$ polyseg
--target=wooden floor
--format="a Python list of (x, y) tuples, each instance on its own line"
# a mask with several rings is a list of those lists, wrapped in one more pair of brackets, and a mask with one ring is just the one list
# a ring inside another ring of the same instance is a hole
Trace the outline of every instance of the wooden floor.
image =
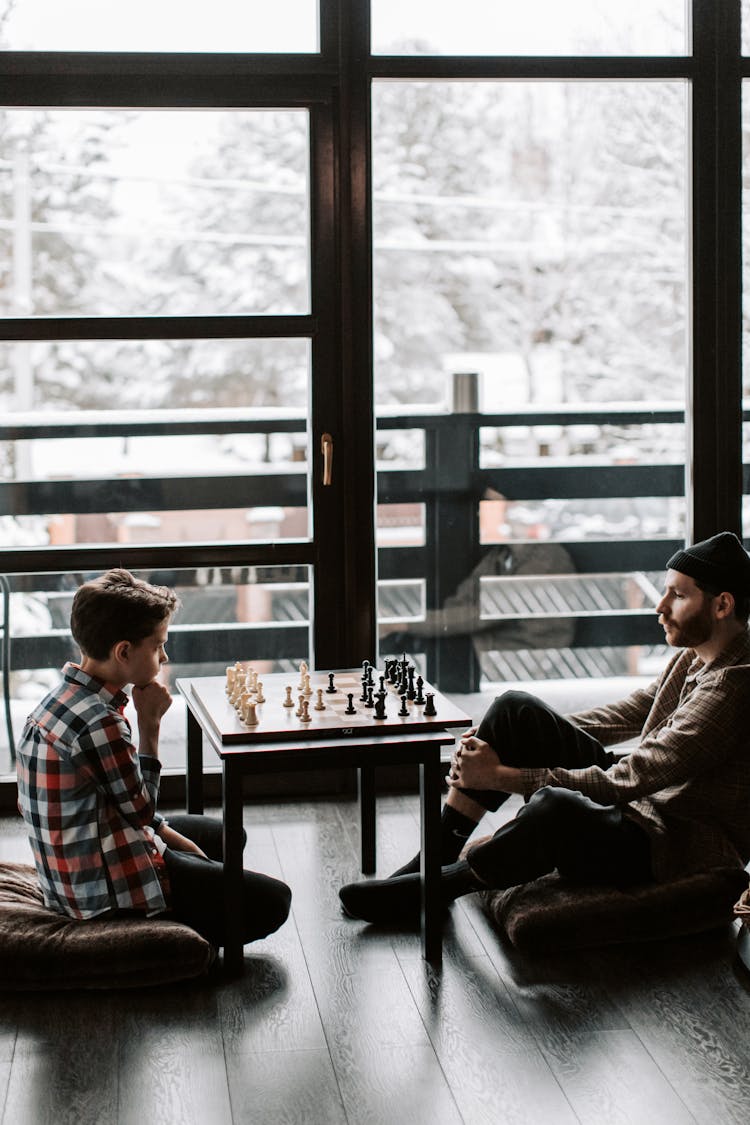
[[(700, 1122), (713, 1125), (750, 1122), (750, 977), (735, 958), (733, 929), (699, 938), (531, 960), (505, 950), (472, 899), (460, 900), (446, 926), (444, 967), (438, 976), (421, 960), (418, 934), (382, 933), (341, 916), (336, 892), (341, 883), (357, 877), (357, 808), (355, 802), (325, 801), (247, 807), (248, 864), (281, 876), (293, 886), (293, 914), (278, 935), (246, 949), (246, 973), (238, 983), (215, 978), (140, 992), (0, 995), (0, 1102), (2, 1125), (125, 1125), (198, 1125), (304, 1123), (308, 1125), (430, 1125), (526, 1123), (530, 1125)], [(384, 874), (415, 851), (418, 835), (416, 797), (392, 797), (379, 800), (379, 873)], [(18, 820), (0, 820), (0, 859), (28, 859)]]

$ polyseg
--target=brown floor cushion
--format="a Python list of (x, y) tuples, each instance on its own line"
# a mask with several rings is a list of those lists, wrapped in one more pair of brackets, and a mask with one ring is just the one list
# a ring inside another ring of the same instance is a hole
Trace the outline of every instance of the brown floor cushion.
[(556, 951), (634, 941), (659, 939), (701, 932), (730, 923), (737, 898), (748, 888), (748, 872), (738, 868), (717, 868), (669, 882), (645, 884), (622, 890), (612, 887), (581, 885), (564, 880), (555, 872), (525, 885), (482, 893), (484, 908), (493, 922), (517, 948), (534, 953)]
[(0, 863), (0, 989), (12, 990), (133, 988), (195, 977), (207, 971), (215, 957), (215, 950), (203, 937), (185, 925), (171, 920), (145, 919), (121, 919), (77, 921), (45, 908), (34, 867), (14, 863)]

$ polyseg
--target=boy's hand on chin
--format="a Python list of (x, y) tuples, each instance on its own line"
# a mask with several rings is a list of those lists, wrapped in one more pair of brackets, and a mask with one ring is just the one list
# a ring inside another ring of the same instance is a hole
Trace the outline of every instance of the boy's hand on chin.
[(163, 715), (172, 705), (172, 698), (168, 689), (158, 681), (154, 680), (142, 686), (133, 685), (132, 700), (140, 722), (145, 721), (151, 721), (158, 722)]

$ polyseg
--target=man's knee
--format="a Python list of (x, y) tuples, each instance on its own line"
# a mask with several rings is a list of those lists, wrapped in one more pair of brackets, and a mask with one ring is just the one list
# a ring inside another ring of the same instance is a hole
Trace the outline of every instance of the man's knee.
[(576, 791), (554, 786), (545, 786), (534, 792), (529, 799), (523, 811), (524, 815), (532, 814), (535, 818), (559, 824), (568, 823), (572, 820), (580, 821), (583, 815), (597, 807), (588, 797)]

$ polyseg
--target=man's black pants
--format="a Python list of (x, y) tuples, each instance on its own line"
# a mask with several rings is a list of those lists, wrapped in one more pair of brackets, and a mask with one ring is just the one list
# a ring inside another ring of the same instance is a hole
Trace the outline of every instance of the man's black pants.
[[(202, 815), (170, 814), (168, 820), (170, 826), (196, 843), (206, 854), (207, 858), (169, 848), (163, 852), (171, 889), (170, 915), (193, 928), (214, 945), (225, 945), (224, 921), (223, 856), (222, 822)], [(243, 942), (247, 943), (264, 937), (278, 929), (288, 917), (291, 900), (291, 890), (285, 883), (260, 873), (245, 870), (242, 899)]]
[[(549, 785), (533, 793), (514, 820), (502, 826), (488, 842), (473, 848), (468, 856), (470, 867), (491, 887), (502, 888), (526, 883), (556, 869), (567, 879), (625, 885), (652, 880), (650, 842), (647, 833), (616, 805), (599, 805), (579, 792)], [(573, 725), (537, 698), (524, 692), (510, 691), (493, 701), (477, 730), (477, 737), (491, 744), (504, 764), (517, 767), (562, 767), (573, 770), (596, 764), (605, 770), (616, 761), (616, 756), (604, 749), (596, 739)], [(488, 810), (496, 810), (509, 795), (497, 791), (461, 790)]]

